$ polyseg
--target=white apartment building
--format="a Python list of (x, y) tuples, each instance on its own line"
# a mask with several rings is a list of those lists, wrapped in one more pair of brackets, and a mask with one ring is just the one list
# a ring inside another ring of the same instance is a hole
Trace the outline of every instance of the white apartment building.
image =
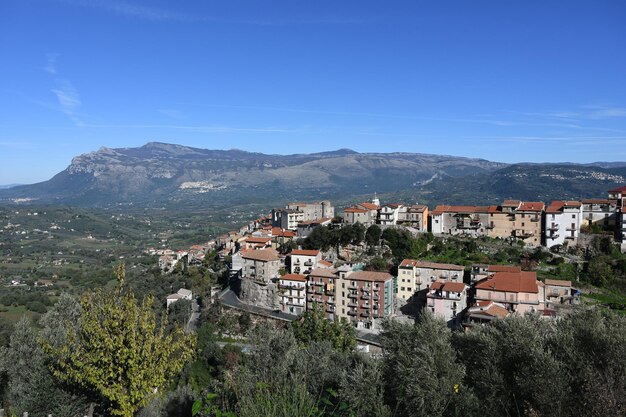
[(318, 263), (322, 260), (321, 252), (318, 250), (293, 250), (290, 254), (291, 259), (290, 270), (292, 274), (308, 274), (314, 269), (318, 267)]
[(403, 206), (400, 204), (388, 204), (381, 207), (378, 212), (378, 219), (377, 223), (381, 225), (397, 225), (400, 215), (400, 211)]
[(459, 265), (429, 262), (423, 261), (417, 261), (415, 265), (415, 271), (416, 279), (420, 278), (422, 283), (427, 285), (438, 280), (446, 280), (456, 282), (463, 282), (464, 267)]
[(296, 315), (300, 314), (306, 310), (306, 283), (307, 279), (304, 275), (296, 274), (288, 274), (281, 277), (279, 281), (280, 303), (283, 312)]
[(556, 245), (576, 244), (579, 237), (581, 224), (583, 217), (582, 203), (575, 201), (553, 201), (546, 210), (544, 228), (545, 246), (549, 248)]

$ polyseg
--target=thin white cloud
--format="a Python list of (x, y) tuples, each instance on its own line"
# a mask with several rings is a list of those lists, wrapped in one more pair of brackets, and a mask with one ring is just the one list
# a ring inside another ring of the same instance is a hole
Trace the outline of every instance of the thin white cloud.
[(47, 61), (45, 67), (44, 65), (43, 70), (51, 74), (55, 75), (57, 74), (56, 63), (58, 56), (58, 54), (50, 53), (46, 55)]
[(184, 115), (182, 111), (174, 109), (157, 109), (157, 113), (158, 112), (170, 118), (180, 120), (184, 118)]
[(50, 90), (56, 97), (61, 110), (77, 125), (82, 126), (82, 122), (78, 117), (76, 113), (81, 104), (79, 94), (72, 84), (67, 80), (57, 80), (57, 87)]

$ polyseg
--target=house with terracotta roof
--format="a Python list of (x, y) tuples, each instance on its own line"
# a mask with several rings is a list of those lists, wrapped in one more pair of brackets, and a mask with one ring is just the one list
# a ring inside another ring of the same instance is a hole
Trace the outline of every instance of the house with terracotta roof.
[(191, 290), (189, 290), (181, 288), (182, 289), (179, 289), (177, 293), (167, 296), (166, 301), (166, 306), (168, 309), (170, 305), (182, 299), (191, 301), (193, 297), (193, 294)]
[(544, 245), (549, 248), (558, 245), (576, 244), (579, 237), (581, 225), (583, 218), (582, 203), (577, 201), (553, 201), (546, 209), (545, 213), (544, 232)]
[(411, 259), (404, 259), (398, 267), (398, 274), (395, 285), (397, 301), (399, 306), (403, 305), (409, 301), (417, 292), (428, 287), (428, 284), (423, 285), (422, 276), (418, 272), (417, 266), (418, 261)]
[(272, 242), (273, 238), (271, 237), (266, 237), (246, 236), (243, 240), (241, 244), (241, 249), (260, 249), (269, 248), (272, 246)]
[(508, 310), (519, 314), (523, 314), (527, 312), (544, 311), (545, 301), (540, 291), (540, 286), (537, 280), (535, 272), (521, 271), (523, 272), (497, 272), (476, 283), (474, 297), (476, 301), (492, 301), (497, 302), (505, 306)]
[(427, 301), (426, 308), (436, 316), (442, 318), (451, 326), (458, 324), (461, 314), (465, 309), (467, 305), (467, 293), (468, 287), (462, 282), (456, 282), (444, 280), (439, 280), (431, 283), (427, 295)]
[(376, 223), (376, 217), (372, 215), (372, 211), (367, 209), (355, 206), (345, 208), (342, 215), (344, 223), (347, 225), (351, 225), (359, 223), (367, 227), (371, 225)]
[(467, 309), (463, 325), (466, 331), (477, 325), (483, 325), (488, 324), (497, 319), (503, 319), (509, 315), (510, 313), (503, 304), (492, 301), (479, 301)]
[(545, 207), (544, 202), (524, 202), (517, 200), (506, 200), (499, 206), (490, 206), (488, 212), (489, 212), (487, 229), (487, 236), (495, 238), (508, 239), (515, 239), (523, 241), (527, 246), (538, 246), (542, 244), (542, 218)]
[(322, 256), (320, 250), (292, 250), (289, 255), (290, 255), (290, 269), (291, 273), (296, 274), (302, 274), (306, 275), (314, 269), (318, 267), (318, 263), (322, 260)]
[(409, 206), (402, 206), (398, 214), (398, 218), (397, 223), (404, 226), (412, 227), (416, 229), (421, 232), (425, 232), (428, 231), (428, 207), (424, 205), (411, 205)]
[(280, 277), (279, 284), (279, 289), (281, 300), (281, 307), (283, 312), (296, 315), (300, 314), (306, 310), (306, 276), (298, 274), (287, 274)]

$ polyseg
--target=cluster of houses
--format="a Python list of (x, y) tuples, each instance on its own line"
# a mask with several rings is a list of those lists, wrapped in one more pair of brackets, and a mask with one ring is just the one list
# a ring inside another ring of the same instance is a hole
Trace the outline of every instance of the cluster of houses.
[[(551, 280), (539, 281), (534, 272), (523, 271), (517, 266), (475, 265), (467, 272), (463, 266), (406, 259), (399, 265), (397, 278), (386, 272), (364, 271), (364, 265), (340, 262), (335, 258), (324, 259), (321, 251), (294, 249), (296, 239), (307, 236), (315, 227), (333, 224), (338, 226), (335, 209), (328, 200), (310, 203), (293, 203), (250, 222), (239, 229), (220, 236), (215, 241), (183, 251), (154, 251), (160, 255), (159, 264), (164, 272), (171, 271), (181, 259), (186, 258), (190, 264), (201, 261), (207, 251), (217, 249), (221, 257), (231, 257), (231, 279), (239, 284), (238, 292), (242, 302), (295, 315), (315, 307), (320, 308), (328, 319), (346, 318), (358, 328), (376, 329), (382, 318), (402, 314), (403, 306), (412, 305), (429, 310), (452, 325), (472, 326), (517, 313), (536, 312), (550, 318), (556, 314), (554, 306), (576, 302), (578, 293), (569, 281)], [(426, 205), (381, 204), (377, 198), (344, 209), (341, 223), (349, 225), (359, 223), (368, 226), (375, 224), (385, 227), (404, 227), (416, 232), (431, 232), (436, 235), (455, 235), (482, 236), (521, 241), (528, 246), (577, 244), (582, 226), (598, 225), (607, 230), (615, 230), (615, 238), (624, 246), (626, 242), (626, 217), (622, 214), (626, 203), (626, 186), (608, 191), (608, 198), (577, 201), (554, 201), (546, 206), (543, 202), (505, 201), (501, 205), (481, 206), (462, 206), (440, 205), (430, 212)], [(172, 298), (186, 297), (177, 293)]]
[(505, 200), (501, 205), (477, 206), (447, 205), (438, 205), (430, 213), (426, 206), (420, 205), (407, 206), (400, 204), (381, 205), (376, 197), (371, 203), (360, 203), (345, 209), (343, 215), (344, 224), (360, 223), (367, 226), (374, 224), (385, 226), (393, 226), (400, 225), (413, 228), (419, 231), (429, 231), (436, 235), (465, 235), (475, 237), (485, 236), (495, 238), (518, 240), (529, 246), (541, 246), (572, 245), (577, 244), (582, 226), (596, 225), (606, 230), (613, 231), (616, 241), (621, 244), (622, 251), (626, 251), (626, 217), (624, 213), (626, 206), (626, 186), (608, 191), (607, 199), (588, 199), (580, 201), (554, 201), (548, 205), (542, 202), (526, 202), (518, 200)]

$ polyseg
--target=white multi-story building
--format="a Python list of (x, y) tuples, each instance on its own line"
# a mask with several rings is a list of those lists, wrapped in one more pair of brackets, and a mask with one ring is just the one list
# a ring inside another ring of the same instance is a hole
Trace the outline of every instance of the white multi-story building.
[(400, 216), (400, 211), (403, 206), (400, 204), (386, 204), (379, 209), (378, 214), (378, 219), (377, 223), (383, 225), (396, 225)]
[(333, 219), (335, 215), (335, 210), (330, 201), (320, 201), (318, 202), (308, 203), (298, 202), (294, 202), (287, 204), (286, 209), (297, 211), (303, 213), (303, 221), (312, 221), (327, 218)]
[(608, 191), (608, 197), (610, 201), (615, 201), (617, 208), (616, 221), (617, 231), (616, 235), (617, 239), (621, 242), (622, 251), (626, 251), (626, 186), (624, 186), (619, 188)]
[(546, 210), (544, 228), (545, 246), (549, 248), (556, 245), (563, 245), (570, 243), (575, 244), (578, 240), (583, 214), (581, 202), (573, 201), (553, 201)]
[(290, 254), (291, 260), (290, 269), (292, 274), (308, 274), (314, 269), (318, 267), (318, 263), (322, 260), (321, 253), (319, 250), (293, 250)]
[(292, 209), (273, 209), (272, 212), (272, 226), (290, 230), (295, 231), (297, 230), (298, 224), (305, 220), (305, 216), (303, 212), (298, 210)]
[(279, 279), (279, 290), (281, 298), (281, 303), (282, 311), (286, 313), (298, 315), (306, 310), (306, 283), (307, 279), (304, 275), (296, 274), (286, 274)]

